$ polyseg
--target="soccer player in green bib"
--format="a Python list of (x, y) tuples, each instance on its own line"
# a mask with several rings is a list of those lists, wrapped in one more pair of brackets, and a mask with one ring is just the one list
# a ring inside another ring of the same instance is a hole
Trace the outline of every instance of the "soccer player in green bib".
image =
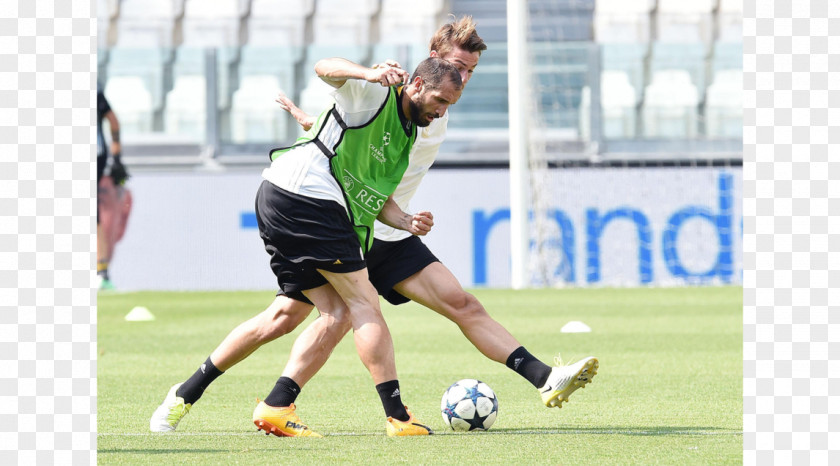
[[(322, 156), (329, 160), (330, 173), (341, 186), (344, 203), (349, 207), (350, 218), (365, 254), (373, 242), (372, 230), (375, 220), (400, 181), (408, 165), (408, 155), (417, 135), (417, 126), (428, 126), (431, 121), (443, 115), (446, 107), (429, 108), (427, 113), (420, 115), (420, 106), (415, 104), (395, 87), (391, 86), (388, 76), (401, 76), (404, 70), (389, 70), (381, 80), (387, 91), (384, 102), (380, 102), (382, 87), (372, 87), (365, 81), (357, 80), (359, 85), (345, 79), (327, 80), (330, 84), (338, 84), (339, 94), (354, 92), (361, 105), (355, 104), (362, 111), (350, 116), (349, 111), (335, 105), (321, 114), (314, 126), (291, 147), (272, 150), (270, 154), (271, 160), (275, 161), (294, 150), (309, 145), (309, 151), (317, 160)], [(272, 168), (265, 171), (266, 179), (289, 187), (285, 161), (281, 160), (279, 171)], [(353, 64), (341, 59), (332, 59), (329, 64), (354, 68)], [(440, 61), (431, 61), (421, 66), (425, 69), (441, 65)], [(415, 74), (418, 86), (431, 87)], [(408, 115), (400, 109), (401, 103), (407, 107)], [(351, 108), (354, 104), (347, 102), (346, 107)], [(322, 68), (330, 65), (319, 63)]]
[[(504, 364), (538, 389), (541, 402), (548, 407), (559, 407), (573, 392), (591, 381), (598, 368), (597, 358), (587, 357), (567, 366), (557, 359), (553, 368), (539, 360), (521, 345), (501, 324), (494, 320), (477, 299), (462, 288), (455, 277), (423, 243), (419, 236), (376, 222), (374, 244), (365, 256), (370, 281), (388, 302), (397, 306), (412, 299), (456, 323), (468, 340), (489, 359)], [(150, 419), (150, 429), (157, 432), (172, 431), (210, 384), (222, 374), (265, 344), (291, 332), (310, 314), (313, 306), (297, 297), (284, 297), (281, 289), (277, 298), (264, 311), (233, 329), (192, 376), (182, 383), (175, 384)], [(335, 346), (352, 326), (348, 319), (335, 320), (333, 315), (320, 315), (297, 337), (287, 364), (277, 382), (278, 390), (273, 398), (276, 407), (291, 406), (307, 383), (324, 364)], [(488, 48), (477, 32), (471, 17), (465, 16), (439, 27), (430, 41), (430, 56), (442, 58), (455, 65), (461, 75), (462, 87), (466, 87), (477, 67), (481, 53)], [(392, 197), (402, 209), (409, 210), (409, 204), (422, 180), (437, 157), (439, 148), (446, 135), (448, 112), (421, 129), (410, 153), (408, 167)], [(320, 127), (325, 114), (315, 117), (307, 115), (281, 92), (277, 100), (307, 130)], [(389, 60), (373, 67), (400, 67), (396, 62)], [(289, 435), (309, 432), (287, 428)], [(380, 393), (388, 393), (385, 385)]]
[[(364, 255), (373, 241), (373, 226), (375, 219), (417, 235), (424, 235), (433, 225), (431, 213), (406, 214), (390, 197), (403, 176), (418, 127), (424, 127), (445, 114), (449, 106), (459, 100), (462, 84), (457, 68), (443, 59), (431, 57), (420, 63), (410, 78), (405, 70), (391, 67), (367, 68), (340, 58), (321, 59), (314, 67), (318, 75), (335, 89), (335, 105), (320, 116), (317, 124), (291, 147), (271, 151), (272, 165), (263, 171), (263, 182), (257, 194), (256, 209), (259, 229), (280, 287), (287, 296), (313, 303), (321, 314), (336, 317), (350, 315), (358, 354), (373, 378), (387, 417), (386, 432), (389, 436), (426, 435), (432, 432), (411, 414), (401, 400), (390, 333), (381, 314), (377, 292), (369, 280)], [(259, 429), (280, 436), (318, 436), (295, 415), (295, 407), (283, 403), (282, 396), (286, 389), (281, 380), (255, 410), (253, 420)]]

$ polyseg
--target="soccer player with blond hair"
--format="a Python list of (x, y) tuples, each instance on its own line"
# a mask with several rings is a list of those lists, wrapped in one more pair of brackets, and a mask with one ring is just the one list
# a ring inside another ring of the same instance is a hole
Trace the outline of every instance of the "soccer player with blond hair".
[[(532, 355), (500, 324), (491, 317), (481, 303), (471, 294), (465, 291), (456, 278), (416, 236), (376, 222), (373, 246), (366, 256), (370, 280), (384, 298), (395, 306), (413, 300), (454, 322), (466, 337), (483, 355), (510, 368), (538, 389), (542, 402), (548, 407), (559, 407), (577, 389), (590, 382), (598, 369), (598, 360), (590, 356), (569, 365), (549, 366)], [(281, 293), (268, 309), (234, 329), (205, 362), (206, 370), (199, 370), (184, 383), (175, 385), (150, 421), (152, 431), (172, 431), (213, 380), (264, 344), (290, 332), (307, 317), (313, 308), (311, 304)], [(325, 363), (334, 348), (351, 327), (348, 318), (320, 315), (296, 339), (286, 366), (275, 386), (273, 406), (294, 408), (294, 403), (302, 388)], [(488, 48), (479, 35), (472, 17), (465, 16), (439, 28), (430, 41), (430, 56), (443, 58), (458, 69), (465, 88), (477, 66), (481, 53)], [(417, 140), (410, 154), (408, 168), (392, 196), (404, 212), (436, 157), (447, 130), (448, 112), (419, 132)], [(281, 93), (276, 100), (307, 130), (316, 121)], [(377, 387), (384, 400), (390, 387)], [(398, 67), (395, 62), (388, 61), (376, 67)], [(259, 405), (253, 421), (260, 425)], [(292, 428), (282, 435), (298, 435)], [(388, 435), (400, 435), (389, 430)]]

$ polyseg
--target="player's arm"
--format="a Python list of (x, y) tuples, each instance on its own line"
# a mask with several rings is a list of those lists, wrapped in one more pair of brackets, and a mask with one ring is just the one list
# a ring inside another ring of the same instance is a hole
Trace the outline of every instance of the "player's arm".
[(111, 136), (111, 141), (110, 152), (114, 157), (119, 157), (121, 153), (120, 130), (120, 126), (119, 121), (115, 114), (112, 110), (108, 110), (104, 116), (108, 120)]
[(393, 86), (409, 80), (410, 76), (408, 72), (399, 68), (389, 66), (385, 67), (370, 68), (357, 64), (345, 59), (336, 57), (321, 60), (316, 63), (315, 70), (318, 76), (326, 83), (335, 88), (340, 88), (349, 79), (355, 79), (364, 80), (373, 83), (379, 83), (384, 87)]
[[(301, 126), (304, 131), (308, 131), (317, 121), (316, 117), (308, 114), (298, 107), (285, 93), (281, 91), (276, 98), (275, 101), (280, 104), (282, 109), (290, 113)], [(389, 59), (382, 63), (375, 65), (371, 68), (375, 69), (389, 67), (401, 68), (398, 62)]]
[(387, 200), (382, 210), (377, 217), (379, 221), (394, 228), (407, 231), (412, 234), (422, 236), (427, 234), (431, 229), (434, 224), (431, 212), (423, 211), (412, 215), (404, 212), (394, 200), (391, 195)]
[(111, 134), (111, 149), (110, 153), (113, 160), (106, 167), (105, 174), (112, 180), (115, 185), (123, 186), (130, 176), (126, 168), (122, 162), (121, 157), (120, 126), (119, 121), (114, 112), (109, 109), (104, 116), (108, 121)]
[(296, 105), (292, 100), (281, 91), (276, 98), (275, 101), (280, 104), (281, 108), (291, 114), (302, 127), (304, 131), (308, 131), (316, 122), (317, 118), (308, 114), (298, 107)]

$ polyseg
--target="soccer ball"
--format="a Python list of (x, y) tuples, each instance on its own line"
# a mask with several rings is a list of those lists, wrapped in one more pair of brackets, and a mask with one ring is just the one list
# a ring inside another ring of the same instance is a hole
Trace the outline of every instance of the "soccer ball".
[(456, 431), (488, 430), (493, 424), (497, 417), (498, 409), (498, 401), (494, 392), (488, 385), (475, 379), (463, 379), (450, 386), (443, 395), (441, 403), (441, 410), (444, 423)]

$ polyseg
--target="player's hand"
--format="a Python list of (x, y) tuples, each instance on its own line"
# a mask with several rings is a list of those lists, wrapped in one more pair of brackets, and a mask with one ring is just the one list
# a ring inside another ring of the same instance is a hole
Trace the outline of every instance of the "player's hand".
[(373, 65), (372, 68), (375, 69), (389, 67), (398, 68), (402, 69), (401, 65), (396, 61), (391, 59), (387, 59), (382, 63)]
[(395, 86), (407, 82), (410, 78), (410, 74), (406, 71), (400, 68), (388, 66), (368, 69), (365, 78), (368, 82), (375, 83), (379, 83), (384, 87)]
[(307, 114), (296, 105), (283, 91), (279, 91), (275, 99), (282, 109), (290, 113), (302, 127), (304, 131), (308, 131), (316, 122), (316, 118)]
[(121, 154), (115, 152), (113, 163), (111, 167), (110, 176), (113, 180), (114, 184), (120, 186), (124, 186), (126, 181), (131, 177), (121, 160)]
[(433, 215), (427, 211), (423, 211), (412, 215), (410, 227), (408, 230), (411, 234), (419, 236), (425, 236), (430, 231), (434, 224)]
[(275, 103), (276, 101), (280, 105), (282, 109), (288, 112), (291, 112), (289, 104), (291, 101), (286, 95), (284, 92), (280, 91), (275, 99)]

